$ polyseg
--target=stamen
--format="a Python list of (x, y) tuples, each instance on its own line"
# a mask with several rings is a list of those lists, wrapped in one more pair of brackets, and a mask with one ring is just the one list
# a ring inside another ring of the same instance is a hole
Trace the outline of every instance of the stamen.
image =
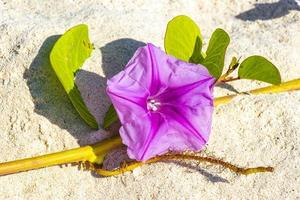
[(154, 99), (150, 99), (148, 100), (147, 101), (147, 108), (149, 111), (153, 111), (154, 112), (158, 110), (160, 105), (162, 104)]

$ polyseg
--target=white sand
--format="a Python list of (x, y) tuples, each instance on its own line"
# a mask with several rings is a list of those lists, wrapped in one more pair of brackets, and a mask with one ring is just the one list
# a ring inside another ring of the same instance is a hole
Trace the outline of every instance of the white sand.
[[(109, 77), (118, 72), (130, 57), (135, 49), (144, 42), (151, 42), (163, 48), (163, 39), (167, 21), (179, 14), (186, 14), (193, 18), (201, 28), (206, 42), (215, 28), (220, 27), (226, 30), (232, 38), (227, 57), (227, 64), (232, 56), (244, 56), (259, 54), (268, 57), (279, 67), (284, 81), (300, 77), (300, 12), (293, 10), (281, 17), (270, 20), (245, 21), (235, 18), (235, 16), (254, 7), (254, 3), (273, 2), (277, 1), (200, 0), (196, 1), (149, 1), (137, 0), (132, 3), (128, 1), (51, 1), (18, 1), (0, 1), (0, 153), (0, 162), (64, 150), (100, 140), (108, 135), (103, 130), (93, 131), (78, 117), (49, 66), (46, 56), (53, 41), (53, 36), (43, 44), (48, 37), (59, 34), (79, 23), (89, 24), (91, 38), (96, 47), (91, 60), (86, 63), (77, 80), (80, 89), (100, 123), (109, 102), (104, 92), (105, 86), (105, 76)], [(0, 199), (300, 199), (300, 193), (300, 114), (300, 92), (248, 97), (240, 97), (231, 103), (217, 108), (214, 113), (213, 131), (205, 153), (242, 166), (272, 165), (276, 172), (246, 176), (239, 176), (216, 166), (193, 164), (188, 168), (176, 163), (163, 163), (146, 166), (120, 176), (107, 178), (94, 177), (90, 172), (78, 171), (76, 167), (52, 167), (8, 176), (0, 177)], [(237, 90), (256, 88), (267, 84), (245, 81), (241, 81), (233, 84)], [(283, 1), (275, 10), (265, 10), (264, 14), (276, 15), (293, 6), (289, 1)], [(216, 88), (216, 96), (228, 94), (228, 90)], [(124, 155), (124, 150), (114, 152), (112, 157), (118, 159), (119, 155)], [(257, 18), (259, 13), (255, 13), (251, 18)]]

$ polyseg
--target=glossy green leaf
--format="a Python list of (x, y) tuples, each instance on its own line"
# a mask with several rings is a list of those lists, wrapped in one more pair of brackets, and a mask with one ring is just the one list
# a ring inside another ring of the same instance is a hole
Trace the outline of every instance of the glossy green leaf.
[(281, 82), (281, 78), (279, 70), (269, 61), (265, 58), (261, 56), (251, 56), (247, 58), (240, 64), (240, 66), (238, 72), (238, 74), (239, 78), (244, 79), (248, 79), (257, 80), (265, 82), (272, 84), (280, 84)]
[(224, 62), (226, 50), (230, 42), (230, 38), (229, 36), (224, 30), (220, 29), (216, 29), (213, 33), (210, 39), (209, 44), (209, 45), (206, 52), (206, 56), (203, 62), (200, 62), (209, 70), (210, 74), (216, 78), (218, 78), (221, 76), (224, 66)]
[(80, 24), (70, 29), (58, 39), (50, 53), (50, 61), (53, 69), (68, 95), (68, 96), (76, 110), (85, 121), (89, 125), (93, 128), (98, 128), (98, 125), (94, 117), (88, 110), (75, 83), (75, 76), (76, 72), (83, 64), (86, 59), (89, 58), (93, 49), (93, 46), (90, 42), (88, 35), (88, 27), (84, 24)]
[(109, 127), (111, 125), (118, 120), (118, 117), (115, 109), (112, 104), (111, 106), (110, 104), (110, 106), (104, 118), (103, 125), (105, 129)]
[(181, 60), (189, 62), (198, 63), (204, 59), (201, 53), (202, 45), (202, 38), (199, 27), (195, 23), (195, 22), (187, 16), (181, 15), (174, 18), (168, 23), (165, 35), (164, 44), (166, 53), (171, 55)]

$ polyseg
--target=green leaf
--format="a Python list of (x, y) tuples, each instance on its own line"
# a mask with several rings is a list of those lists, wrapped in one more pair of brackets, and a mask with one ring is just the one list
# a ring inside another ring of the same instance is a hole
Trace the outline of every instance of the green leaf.
[(171, 55), (181, 60), (189, 62), (198, 63), (203, 60), (203, 56), (201, 55), (202, 43), (202, 38), (199, 27), (195, 23), (193, 20), (186, 16), (182, 15), (174, 17), (168, 24), (165, 35), (164, 44), (166, 53)]
[(118, 117), (115, 109), (112, 104), (111, 106), (110, 104), (110, 106), (107, 112), (106, 111), (106, 116), (105, 114), (103, 125), (105, 129), (109, 127), (111, 125), (118, 120)]
[(197, 35), (196, 42), (194, 48), (193, 54), (192, 55), (188, 61), (192, 63), (193, 63), (197, 64), (202, 62), (204, 59), (203, 55), (201, 53), (202, 46), (202, 42), (198, 36)]
[(237, 58), (236, 57), (232, 57), (231, 64), (230, 62), (229, 69), (235, 69), (236, 67), (236, 65), (237, 67), (239, 63), (237, 62), (239, 62)]
[(224, 30), (220, 29), (216, 29), (213, 33), (210, 39), (209, 44), (209, 45), (206, 52), (206, 56), (204, 60), (201, 64), (202, 64), (209, 70), (210, 74), (216, 78), (218, 78), (221, 76), (223, 69), (226, 50), (230, 42), (230, 38), (229, 36)]
[(265, 82), (272, 84), (280, 84), (281, 82), (281, 78), (279, 70), (269, 61), (265, 58), (261, 56), (251, 56), (247, 58), (240, 64), (240, 66), (238, 72), (238, 74), (239, 78), (257, 80)]
[(93, 46), (90, 42), (88, 35), (88, 27), (84, 24), (80, 24), (70, 29), (63, 34), (57, 41), (51, 51), (50, 56), (50, 61), (53, 69), (68, 95), (68, 96), (76, 110), (89, 126), (96, 129), (98, 125), (94, 117), (88, 110), (75, 83), (75, 76), (76, 72), (83, 64), (86, 59), (89, 58), (93, 49)]

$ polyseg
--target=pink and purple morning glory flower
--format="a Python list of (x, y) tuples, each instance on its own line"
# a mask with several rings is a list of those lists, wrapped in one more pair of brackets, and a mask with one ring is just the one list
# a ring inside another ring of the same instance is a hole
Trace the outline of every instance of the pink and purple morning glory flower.
[(130, 158), (141, 161), (145, 161), (157, 155), (163, 154), (169, 151), (179, 151), (190, 150), (197, 151), (202, 149), (207, 142), (211, 131), (211, 127), (213, 107), (213, 89), (215, 80), (204, 66), (185, 62), (168, 55), (158, 48), (151, 44), (145, 46), (138, 49), (123, 71), (111, 78), (108, 82), (107, 92), (117, 112), (122, 125), (120, 129), (120, 133), (123, 143), (128, 147), (127, 151)]

